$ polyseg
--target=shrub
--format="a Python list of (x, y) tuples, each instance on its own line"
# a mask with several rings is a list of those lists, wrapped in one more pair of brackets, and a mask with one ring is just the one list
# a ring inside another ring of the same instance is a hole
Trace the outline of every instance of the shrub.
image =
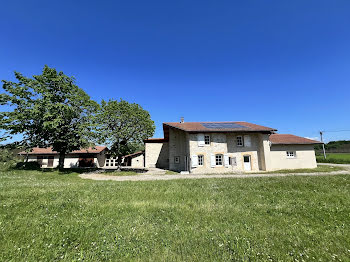
[(35, 170), (40, 169), (40, 166), (38, 162), (20, 162), (16, 164), (16, 169)]

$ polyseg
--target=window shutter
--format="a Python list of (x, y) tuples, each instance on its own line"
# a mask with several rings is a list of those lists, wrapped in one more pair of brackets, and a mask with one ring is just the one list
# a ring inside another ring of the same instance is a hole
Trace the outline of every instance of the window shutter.
[(247, 147), (251, 147), (251, 137), (248, 135), (244, 135), (244, 146)]
[(228, 154), (224, 154), (224, 163), (225, 167), (229, 167), (229, 158)]
[(213, 154), (211, 154), (211, 167), (215, 167), (216, 165), (215, 159), (215, 155)]
[(203, 147), (205, 144), (204, 138), (204, 134), (197, 134), (197, 138), (198, 144), (199, 147)]
[(192, 167), (197, 167), (198, 165), (198, 156), (197, 155), (193, 155), (192, 158)]

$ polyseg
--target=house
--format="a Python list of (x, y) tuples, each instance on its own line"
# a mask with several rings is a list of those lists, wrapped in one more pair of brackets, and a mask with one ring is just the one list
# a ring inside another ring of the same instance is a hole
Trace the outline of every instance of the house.
[[(91, 147), (86, 149), (76, 150), (65, 155), (64, 168), (89, 167), (103, 167), (105, 164), (105, 155), (107, 150), (107, 146), (97, 146), (93, 148)], [(58, 167), (59, 161), (59, 153), (51, 149), (53, 148), (33, 148), (31, 152), (20, 152), (19, 155), (26, 156), (28, 153), (28, 161), (35, 161), (39, 163), (41, 167), (46, 168), (53, 168)]]
[(123, 157), (123, 166), (129, 166), (135, 168), (144, 168), (145, 164), (144, 163), (144, 153), (143, 151), (139, 151), (132, 154), (127, 155)]
[(246, 122), (185, 122), (177, 122), (163, 123), (164, 138), (154, 138), (145, 140), (145, 168), (158, 167), (179, 172), (204, 173), (215, 173), (251, 171), (268, 171), (282, 169), (315, 168), (317, 167), (314, 149), (314, 145), (321, 142), (287, 134), (276, 134), (276, 129)]

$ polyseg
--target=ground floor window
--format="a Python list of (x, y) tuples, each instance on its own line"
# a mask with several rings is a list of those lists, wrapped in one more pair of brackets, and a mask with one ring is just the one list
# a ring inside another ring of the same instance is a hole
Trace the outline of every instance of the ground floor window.
[(216, 156), (215, 154), (216, 166), (222, 166), (223, 164), (223, 155), (221, 154), (217, 154)]
[(111, 167), (116, 166), (117, 166), (117, 157), (113, 157), (109, 155), (108, 156), (107, 154), (105, 163), (106, 167), (111, 166)]
[(287, 158), (295, 158), (296, 156), (295, 152), (293, 151), (286, 151)]
[(180, 156), (175, 156), (174, 158), (174, 162), (177, 164), (181, 163), (180, 162)]
[(233, 166), (237, 166), (237, 162), (236, 157), (229, 157), (229, 165)]
[(202, 155), (198, 155), (198, 166), (203, 166), (204, 160), (204, 156)]

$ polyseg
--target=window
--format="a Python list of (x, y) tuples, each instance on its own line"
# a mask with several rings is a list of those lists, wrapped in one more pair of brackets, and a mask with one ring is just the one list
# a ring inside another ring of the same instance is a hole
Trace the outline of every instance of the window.
[(242, 136), (237, 136), (236, 139), (236, 145), (239, 146), (243, 146), (243, 140)]
[(106, 159), (106, 166), (109, 166), (109, 159)]
[(229, 165), (233, 166), (237, 166), (237, 162), (236, 157), (229, 157)]
[(216, 166), (222, 166), (223, 164), (223, 155), (222, 154), (218, 154), (216, 155), (215, 156)]
[(244, 146), (247, 147), (251, 147), (251, 137), (248, 135), (244, 135)]
[(202, 155), (198, 155), (198, 166), (203, 166), (204, 160), (204, 156)]
[(180, 157), (179, 156), (175, 156), (174, 158), (174, 162), (177, 164), (180, 163)]
[(287, 157), (288, 158), (295, 158), (296, 156), (295, 152), (291, 151), (286, 151)]
[(210, 145), (210, 136), (209, 135), (205, 135), (204, 137), (205, 145)]

